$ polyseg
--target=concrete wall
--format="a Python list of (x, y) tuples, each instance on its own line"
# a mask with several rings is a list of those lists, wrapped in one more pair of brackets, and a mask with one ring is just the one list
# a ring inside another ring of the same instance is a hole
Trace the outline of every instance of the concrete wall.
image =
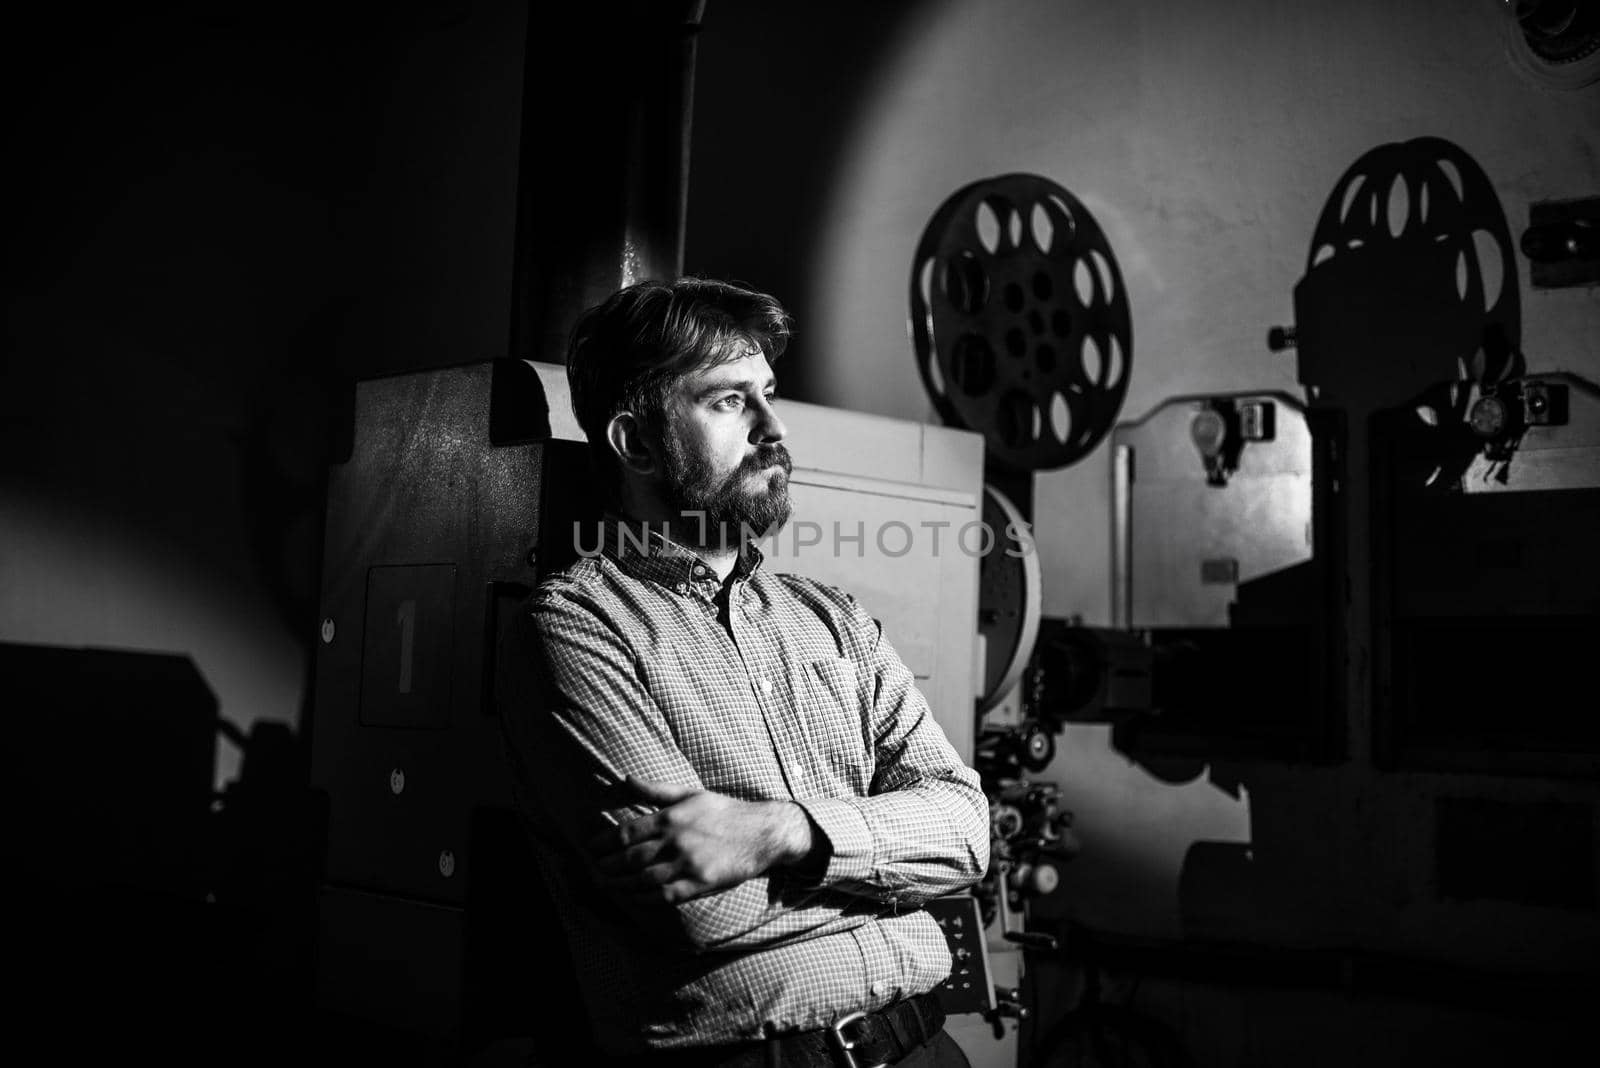
[[(909, 418), (934, 419), (915, 367), (906, 326), (912, 255), (926, 222), (949, 194), (970, 181), (1012, 171), (1036, 172), (1061, 183), (1087, 205), (1109, 237), (1131, 295), (1135, 353), (1123, 417), (1134, 418), (1174, 394), (1297, 388), (1292, 353), (1270, 354), (1263, 341), (1268, 326), (1292, 321), (1291, 289), (1306, 268), (1312, 227), (1338, 177), (1370, 147), (1429, 134), (1466, 148), (1491, 178), (1516, 233), (1531, 201), (1591, 195), (1600, 181), (1600, 92), (1552, 92), (1532, 85), (1506, 57), (1498, 3), (1427, 0), (1412, 4), (1147, 0), (1116, 4), (1038, 0), (900, 2), (880, 4), (726, 5), (709, 10), (702, 40), (690, 212), (688, 269), (773, 286), (798, 314), (799, 330), (783, 385), (801, 399)], [(1049, 613), (1109, 621), (1107, 461), (1103, 453), (1038, 477), (1037, 510)], [(1524, 347), (1532, 370), (1600, 371), (1596, 291), (1531, 292), (1523, 262)]]

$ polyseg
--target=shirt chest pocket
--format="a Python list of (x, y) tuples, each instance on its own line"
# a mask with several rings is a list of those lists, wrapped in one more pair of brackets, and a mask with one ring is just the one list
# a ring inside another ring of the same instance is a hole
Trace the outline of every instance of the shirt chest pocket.
[(866, 708), (859, 689), (856, 664), (848, 659), (829, 657), (804, 662), (801, 680), (801, 715), (813, 753), (832, 775), (848, 784), (853, 791), (865, 793), (874, 769), (868, 738)]

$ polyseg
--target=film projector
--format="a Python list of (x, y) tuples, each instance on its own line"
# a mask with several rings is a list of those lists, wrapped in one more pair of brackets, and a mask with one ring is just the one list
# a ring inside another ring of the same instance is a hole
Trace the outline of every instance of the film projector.
[[(1514, 239), (1493, 183), (1468, 152), (1447, 140), (1427, 137), (1377, 146), (1357, 159), (1335, 184), (1313, 230), (1305, 273), (1294, 289), (1295, 324), (1268, 332), (1269, 348), (1295, 350), (1299, 378), (1317, 404), (1347, 410), (1352, 431), (1364, 431), (1371, 490), (1366, 532), (1371, 558), (1374, 755), (1380, 767), (1593, 777), (1600, 772), (1600, 735), (1591, 716), (1573, 713), (1569, 695), (1587, 686), (1586, 665), (1599, 637), (1600, 571), (1593, 548), (1600, 525), (1600, 386), (1565, 370), (1532, 371), (1522, 349), (1523, 311)], [(1597, 262), (1581, 243), (1589, 229), (1561, 216), (1559, 204), (1533, 206), (1521, 242), (1534, 290), (1582, 284)]]
[(1067, 190), (1040, 175), (1012, 173), (972, 183), (954, 192), (933, 215), (916, 250), (910, 286), (910, 330), (923, 387), (944, 422), (982, 433), (987, 456), (978, 619), (985, 664), (977, 715), (975, 760), (991, 804), (992, 858), (990, 872), (977, 890), (984, 921), (1012, 943), (1048, 938), (1021, 930), (1025, 900), (1056, 889), (1061, 865), (1077, 851), (1070, 813), (1061, 806), (1058, 786), (1026, 777), (1050, 764), (1061, 725), (1020, 699), (1042, 623), (1040, 568), (1030, 529), (1032, 471), (1071, 465), (1092, 452), (1109, 431), (1126, 392), (1132, 356), (1131, 317), (1120, 271), (1104, 234), (1087, 208)]
[[(943, 421), (983, 434), (986, 448), (984, 523), (990, 533), (980, 568), (979, 629), (984, 645), (984, 687), (976, 706), (976, 762), (990, 799), (994, 864), (978, 894), (985, 918), (1011, 943), (1051, 942), (1024, 930), (1028, 904), (1053, 893), (1078, 845), (1057, 784), (1029, 778), (1049, 766), (1066, 723), (1110, 723), (1114, 745), (1158, 774), (1192, 776), (1202, 755), (1311, 756), (1325, 751), (1324, 721), (1337, 706), (1336, 648), (1329, 624), (1336, 424), (1286, 394), (1266, 392), (1171, 397), (1137, 420), (1118, 422), (1134, 358), (1128, 293), (1108, 239), (1084, 204), (1061, 186), (1035, 174), (1006, 174), (958, 189), (933, 215), (916, 250), (910, 285), (911, 335), (924, 388)], [(1109, 445), (1113, 545), (1111, 626), (1042, 616), (1039, 562), (1030, 531), (1033, 472), (1082, 462), (1103, 443)]]

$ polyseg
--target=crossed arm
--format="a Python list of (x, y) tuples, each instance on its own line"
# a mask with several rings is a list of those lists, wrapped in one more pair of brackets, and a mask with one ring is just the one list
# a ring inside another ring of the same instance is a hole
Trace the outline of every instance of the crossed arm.
[(645, 687), (626, 640), (584, 604), (547, 599), (513, 628), (503, 662), (513, 669), (502, 711), (514, 759), (546, 820), (589, 865), (595, 885), (649, 926), (669, 922), (698, 950), (748, 948), (848, 929), (881, 912), (962, 888), (980, 876), (987, 864), (988, 812), (974, 773), (964, 767), (934, 722), (907, 669), (881, 640), (865, 669), (873, 673), (872, 729), (877, 768), (868, 796), (811, 800), (748, 801), (707, 790), (674, 739), (671, 726)]
[(751, 802), (706, 790), (628, 777), (626, 784), (638, 799), (656, 809), (598, 832), (586, 844), (607, 887), (614, 893), (661, 899), (673, 905), (735, 886), (778, 869), (814, 866), (826, 847), (826, 839), (797, 803), (785, 801)]

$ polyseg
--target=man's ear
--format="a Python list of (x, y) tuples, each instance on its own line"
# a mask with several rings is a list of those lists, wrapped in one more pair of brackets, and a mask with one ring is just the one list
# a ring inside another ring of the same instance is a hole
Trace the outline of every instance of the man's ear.
[(624, 468), (639, 474), (649, 474), (655, 471), (657, 461), (654, 450), (648, 441), (641, 421), (631, 412), (622, 412), (613, 416), (606, 426), (606, 441)]

